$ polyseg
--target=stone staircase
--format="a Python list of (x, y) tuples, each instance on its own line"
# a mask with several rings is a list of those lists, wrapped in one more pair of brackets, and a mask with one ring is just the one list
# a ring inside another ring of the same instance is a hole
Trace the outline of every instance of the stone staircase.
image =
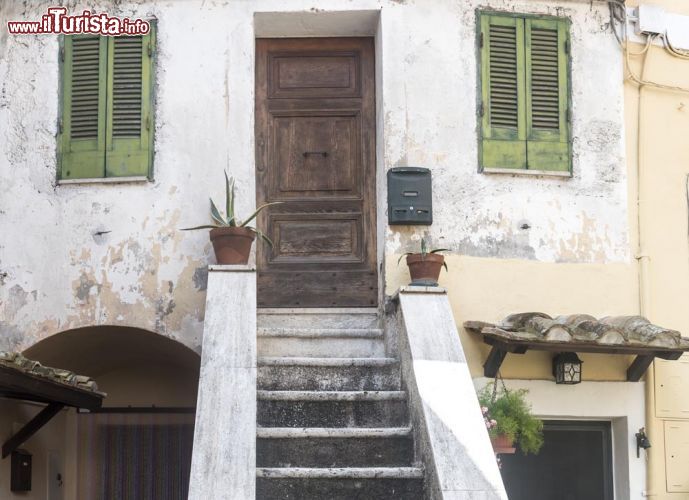
[(416, 460), (406, 394), (402, 387), (398, 360), (386, 354), (386, 345), (378, 314), (367, 309), (357, 310), (260, 311), (258, 318), (257, 465), (256, 498), (260, 500), (284, 499), (371, 500), (424, 498), (424, 472)]

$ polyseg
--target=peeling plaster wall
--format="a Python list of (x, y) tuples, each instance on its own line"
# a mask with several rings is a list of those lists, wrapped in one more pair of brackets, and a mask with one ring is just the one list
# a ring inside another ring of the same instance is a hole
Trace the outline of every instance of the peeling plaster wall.
[[(365, 10), (380, 11), (378, 38), (378, 75), (379, 173), (393, 166), (418, 165), (433, 169), (435, 224), (429, 228), (393, 230), (381, 224), (380, 244), (387, 256), (405, 251), (425, 232), (435, 244), (462, 255), (574, 263), (624, 262), (629, 260), (622, 116), (621, 58), (613, 37), (607, 30), (607, 6), (580, 1), (458, 1), (350, 0), (255, 1), (91, 2), (87, 7), (117, 15), (158, 18), (154, 181), (149, 183), (56, 185), (56, 145), (58, 106), (58, 42), (56, 36), (9, 36), (4, 27), (7, 20), (38, 19), (51, 3), (3, 3), (0, 7), (0, 204), (0, 349), (23, 349), (52, 334), (75, 327), (104, 324), (136, 326), (161, 333), (194, 349), (200, 349), (207, 264), (214, 259), (205, 232), (181, 233), (177, 228), (207, 222), (207, 197), (222, 198), (222, 169), (238, 178), (239, 213), (247, 213), (254, 204), (253, 86), (254, 54), (253, 16), (256, 12)], [(479, 7), (566, 16), (572, 19), (574, 173), (571, 179), (477, 173), (475, 8)], [(379, 182), (378, 217), (385, 222), (385, 186)], [(81, 11), (87, 4), (65, 2), (70, 12)]]
[[(607, 31), (608, 14), (606, 5), (572, 1), (473, 1), (449, 3), (447, 10), (437, 8), (435, 3), (415, 14), (413, 19), (424, 19), (424, 27), (403, 15), (383, 25), (383, 34), (393, 32), (403, 39), (394, 44), (384, 42), (385, 107), (385, 167), (410, 165), (431, 167), (434, 179), (434, 223), (431, 229), (389, 229), (386, 235), (386, 249), (390, 254), (417, 249), (419, 236), (426, 234), (432, 238), (434, 246), (448, 248), (460, 254), (483, 257), (516, 258), (555, 262), (603, 263), (629, 260), (626, 196), (626, 170), (623, 153), (623, 132), (620, 51), (611, 33)], [(495, 174), (477, 174), (476, 51), (475, 11), (477, 7), (518, 12), (541, 13), (568, 17), (572, 20), (571, 35), (572, 49), (573, 179)]]

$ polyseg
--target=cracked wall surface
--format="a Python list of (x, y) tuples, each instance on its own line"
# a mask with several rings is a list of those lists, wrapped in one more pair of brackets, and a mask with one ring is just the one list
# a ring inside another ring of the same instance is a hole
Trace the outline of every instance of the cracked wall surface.
[[(155, 72), (155, 138), (154, 181), (141, 183), (57, 185), (56, 150), (59, 77), (57, 35), (9, 36), (4, 28), (0, 33), (0, 349), (25, 349), (41, 339), (64, 330), (91, 325), (127, 325), (152, 330), (200, 350), (208, 262), (214, 263), (206, 232), (180, 232), (178, 228), (208, 222), (207, 196), (222, 200), (222, 169), (237, 177), (238, 210), (246, 215), (255, 204), (253, 118), (254, 14), (258, 12), (367, 10), (380, 12), (378, 51), (378, 180), (386, 169), (397, 166), (426, 166), (433, 171), (435, 223), (430, 228), (387, 228), (385, 186), (378, 185), (379, 245), (387, 256), (415, 248), (421, 235), (458, 255), (551, 262), (599, 264), (629, 261), (625, 163), (623, 158), (622, 71), (619, 50), (608, 28), (607, 6), (582, 1), (470, 0), (404, 1), (350, 0), (306, 1), (259, 0), (252, 2), (225, 1), (151, 2), (90, 2), (87, 7), (115, 15), (158, 19), (157, 62)], [(572, 20), (573, 175), (572, 179), (477, 173), (476, 67), (476, 11), (477, 7), (565, 16)], [(50, 2), (4, 2), (0, 7), (0, 21), (39, 19)], [(86, 8), (86, 3), (64, 2), (71, 13)]]

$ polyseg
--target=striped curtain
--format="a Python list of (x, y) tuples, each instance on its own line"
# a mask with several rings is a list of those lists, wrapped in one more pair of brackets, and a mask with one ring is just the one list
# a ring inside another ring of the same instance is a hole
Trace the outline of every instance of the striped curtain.
[(78, 484), (79, 500), (187, 500), (193, 436), (194, 415), (178, 413), (95, 413), (78, 415)]

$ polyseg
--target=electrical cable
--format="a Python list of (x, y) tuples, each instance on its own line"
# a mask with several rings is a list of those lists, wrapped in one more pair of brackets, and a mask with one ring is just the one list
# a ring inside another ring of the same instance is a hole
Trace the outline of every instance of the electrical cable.
[(679, 50), (681, 49), (675, 49), (672, 45), (669, 39), (667, 31), (661, 35), (662, 40), (665, 47), (668, 52), (672, 55), (681, 59), (689, 60), (689, 51)]
[[(630, 53), (628, 49), (628, 44), (625, 44), (624, 48), (625, 60), (625, 64), (627, 72), (627, 78), (633, 81), (640, 86), (650, 86), (659, 89), (684, 93), (689, 93), (689, 88), (682, 87), (663, 84), (651, 81), (644, 80), (643, 78), (636, 75), (631, 68), (630, 57)], [(643, 55), (646, 57), (648, 51), (644, 50), (637, 55)], [(657, 35), (650, 35), (649, 38), (652, 41)]]
[[(689, 52), (682, 51), (673, 47), (667, 35), (647, 35), (645, 47), (639, 52), (631, 52), (629, 49), (629, 39), (627, 30), (628, 22), (625, 0), (607, 0), (610, 14), (610, 27), (617, 41), (624, 53), (625, 69), (627, 74), (626, 78), (634, 82), (638, 85), (646, 85), (660, 89), (685, 93), (689, 93), (689, 88), (664, 84), (645, 80), (635, 74), (631, 68), (630, 60), (630, 56), (638, 56), (645, 55), (649, 50), (652, 43), (656, 36), (661, 36), (665, 48), (669, 54), (684, 60), (689, 60)], [(616, 21), (620, 23), (620, 28), (619, 33), (616, 25)]]
[[(628, 21), (626, 8), (623, 0), (608, 0), (608, 4), (610, 13), (610, 27), (614, 34), (624, 53), (625, 70), (627, 75), (626, 79), (630, 80), (641, 86), (648, 86), (664, 90), (686, 93), (689, 93), (689, 88), (664, 84), (646, 80), (642, 77), (637, 76), (632, 69), (630, 61), (630, 56), (646, 56), (654, 39), (658, 36), (662, 38), (664, 47), (668, 53), (676, 57), (689, 60), (689, 53), (685, 54), (672, 46), (668, 39), (667, 34), (663, 35), (646, 35), (646, 43), (640, 52), (631, 52), (629, 49), (629, 39), (627, 29)], [(621, 34), (617, 32), (616, 21), (621, 24)]]

